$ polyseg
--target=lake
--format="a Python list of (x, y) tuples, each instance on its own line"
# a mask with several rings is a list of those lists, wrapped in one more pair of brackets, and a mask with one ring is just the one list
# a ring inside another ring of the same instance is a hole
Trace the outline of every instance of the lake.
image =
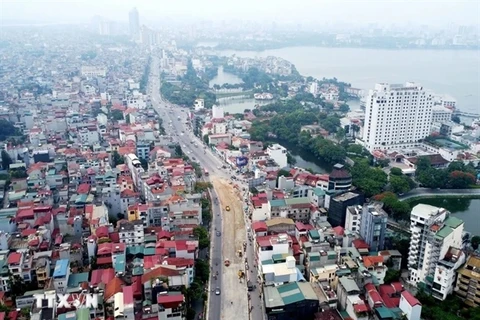
[(222, 65), (218, 68), (218, 72), (217, 76), (212, 79), (209, 83), (210, 88), (211, 88), (215, 85), (220, 85), (220, 86), (226, 83), (231, 84), (239, 84), (243, 82), (242, 79), (232, 73), (224, 72)]
[(448, 210), (456, 217), (464, 221), (464, 230), (480, 236), (480, 199), (452, 198), (426, 198), (415, 200), (410, 202), (411, 207), (421, 203), (430, 205), (438, 207), (442, 207)]
[(257, 52), (251, 51), (239, 51), (225, 50), (217, 53), (226, 56), (236, 55), (242, 57), (256, 57), (277, 56), (292, 62), (303, 76), (312, 76), (320, 79), (324, 77), (329, 78), (335, 77), (341, 81), (349, 82), (354, 87), (368, 90), (373, 88), (376, 82), (404, 83), (408, 81), (415, 81), (438, 94), (449, 94), (457, 100), (457, 107), (463, 111), (478, 113), (480, 106), (480, 55), (478, 51), (470, 50), (396, 50), (353, 48), (299, 47), (290, 47), (280, 49)]
[[(223, 107), (225, 112), (232, 114), (239, 113), (243, 113), (245, 109), (254, 109), (255, 105), (264, 105), (270, 103), (269, 101), (258, 101), (252, 98), (248, 94), (243, 96), (239, 96), (223, 97), (218, 98), (216, 104)], [(209, 86), (212, 87), (216, 84), (218, 85), (222, 85), (226, 83), (231, 84), (235, 84), (242, 83), (242, 79), (232, 73), (224, 72), (223, 67), (219, 67), (217, 76), (209, 82)]]

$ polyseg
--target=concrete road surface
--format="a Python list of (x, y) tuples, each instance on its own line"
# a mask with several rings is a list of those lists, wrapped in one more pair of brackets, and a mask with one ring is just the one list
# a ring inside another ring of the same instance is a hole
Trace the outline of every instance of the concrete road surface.
[[(213, 176), (228, 179), (230, 173), (220, 168), (223, 164), (221, 160), (216, 156), (205, 146), (203, 141), (194, 135), (185, 124), (187, 116), (187, 109), (172, 105), (166, 101), (163, 100), (160, 94), (160, 78), (159, 61), (158, 57), (152, 57), (152, 64), (151, 73), (149, 79), (149, 90), (151, 94), (152, 107), (162, 119), (166, 134), (172, 136), (174, 140), (180, 144), (183, 150), (190, 158), (195, 157), (197, 162)], [(211, 275), (209, 283), (209, 294), (206, 319), (213, 320), (220, 320), (223, 293), (227, 290), (237, 290), (237, 288), (226, 288), (222, 285), (222, 281), (221, 277), (214, 277), (217, 273), (221, 275), (223, 263), (222, 248), (222, 242), (221, 237), (215, 237), (215, 228), (220, 230), (222, 225), (222, 220), (221, 209), (219, 205), (215, 205), (215, 200), (212, 206), (213, 213), (212, 222), (212, 236), (210, 257), (211, 261)], [(211, 190), (211, 195), (213, 199), (218, 198), (216, 190)], [(215, 290), (217, 287), (220, 289), (221, 295), (215, 295)]]

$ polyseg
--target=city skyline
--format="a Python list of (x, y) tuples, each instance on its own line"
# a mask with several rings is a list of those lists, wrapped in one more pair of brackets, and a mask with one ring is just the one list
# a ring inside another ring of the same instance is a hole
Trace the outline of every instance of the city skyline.
[(2, 0), (0, 4), (3, 12), (7, 13), (2, 18), (2, 23), (12, 23), (16, 20), (23, 22), (62, 23), (84, 23), (96, 15), (115, 21), (128, 22), (129, 11), (133, 8), (137, 8), (143, 21), (150, 23), (158, 22), (158, 19), (174, 19), (178, 21), (189, 21), (208, 20), (227, 21), (232, 19), (282, 23), (290, 23), (309, 24), (313, 22), (320, 24), (343, 23), (353, 24), (406, 25), (406, 24), (440, 26), (451, 24), (468, 25), (479, 25), (480, 17), (480, 2), (467, 0), (457, 3), (446, 1), (403, 1), (400, 7), (396, 1), (364, 1), (360, 3), (351, 1), (321, 1), (305, 0), (301, 6), (292, 6), (291, 3), (283, 0), (277, 1), (268, 0), (260, 2), (249, 0), (236, 3), (225, 3), (217, 0), (200, 2), (185, 0), (164, 5), (143, 1), (128, 1), (118, 2), (110, 0), (96, 1), (91, 0), (77, 1), (67, 0), (60, 3), (55, 3), (48, 1), (20, 1)]

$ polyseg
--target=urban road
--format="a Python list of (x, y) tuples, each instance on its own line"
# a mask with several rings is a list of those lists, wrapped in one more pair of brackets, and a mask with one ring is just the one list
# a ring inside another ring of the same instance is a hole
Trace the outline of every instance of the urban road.
[(399, 197), (399, 200), (403, 201), (411, 198), (424, 197), (448, 196), (480, 196), (480, 189), (437, 189), (421, 188), (417, 188)]
[[(188, 115), (188, 109), (173, 105), (161, 98), (160, 91), (161, 82), (158, 58), (152, 57), (152, 65), (148, 88), (152, 103), (152, 107), (163, 120), (163, 126), (167, 134), (179, 143), (183, 152), (200, 164), (203, 168), (208, 170), (211, 175), (226, 179), (230, 179), (230, 173), (221, 168), (224, 164), (209, 148), (203, 147), (203, 141), (194, 135), (185, 123)], [(238, 288), (223, 288), (221, 278), (223, 264), (222, 247), (222, 237), (215, 236), (215, 232), (211, 232), (211, 239), (210, 258), (211, 270), (208, 291), (208, 305), (206, 319), (213, 320), (220, 320), (221, 316), (222, 298), (222, 294), (218, 295), (213, 293), (218, 287), (222, 293), (225, 290), (238, 290)], [(251, 308), (250, 319), (255, 320), (264, 320), (263, 304), (261, 302), (261, 289), (256, 287), (251, 293), (250, 304)], [(222, 230), (222, 209), (219, 204), (217, 192), (211, 189), (212, 205), (212, 227), (216, 230)], [(254, 283), (257, 276), (257, 268), (255, 264), (253, 244), (249, 243), (247, 247), (246, 257), (248, 262), (248, 267), (252, 274), (252, 279)], [(247, 240), (251, 230), (250, 221), (245, 221), (248, 226)]]

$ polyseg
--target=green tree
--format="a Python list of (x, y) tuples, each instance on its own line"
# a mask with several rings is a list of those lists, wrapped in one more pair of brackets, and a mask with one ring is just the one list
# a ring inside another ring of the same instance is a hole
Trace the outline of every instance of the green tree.
[(201, 259), (197, 259), (195, 263), (195, 278), (199, 280), (203, 283), (205, 283), (209, 280), (210, 272), (209, 262)]
[(116, 121), (123, 120), (124, 120), (123, 112), (120, 110), (119, 110), (116, 109), (111, 111), (111, 118)]
[(394, 270), (390, 268), (389, 268), (386, 273), (384, 280), (385, 285), (386, 284), (389, 284), (393, 282), (396, 282), (400, 280), (401, 272), (400, 270)]
[(117, 165), (124, 164), (124, 158), (120, 156), (120, 155), (117, 150), (113, 151), (112, 156), (113, 167), (116, 167)]
[(352, 153), (357, 155), (361, 155), (362, 154), (364, 150), (362, 146), (357, 144), (352, 144), (347, 147), (347, 151), (348, 153)]
[(290, 177), (291, 175), (289, 171), (282, 169), (280, 170), (279, 170), (277, 174), (277, 178), (281, 176)]
[(6, 150), (2, 150), (1, 152), (2, 166), (3, 170), (8, 170), (10, 165), (13, 163), (13, 162), (10, 156), (7, 152)]
[(209, 247), (210, 243), (208, 232), (204, 227), (200, 226), (197, 227), (193, 229), (193, 233), (199, 240), (199, 248), (202, 249)]
[(337, 131), (335, 136), (337, 140), (339, 143), (343, 140), (345, 139), (346, 135), (345, 129), (341, 128), (340, 127)]
[(176, 144), (175, 147), (175, 153), (177, 157), (182, 157), (184, 154), (180, 145), (178, 144)]
[(358, 188), (364, 193), (366, 197), (371, 197), (382, 192), (386, 185), (388, 181), (388, 177), (386, 173), (382, 170), (378, 168), (374, 168), (370, 167), (366, 159), (361, 159), (355, 163), (351, 169), (353, 184)]
[(14, 179), (18, 179), (27, 178), (28, 176), (28, 174), (25, 168), (21, 167), (23, 168), (17, 168), (12, 170), (12, 169), (9, 170), (10, 176), (10, 177)]
[(477, 250), (480, 244), (480, 236), (473, 236), (470, 241), (472, 246), (474, 250)]
[(3, 141), (7, 139), (8, 137), (13, 136), (20, 135), (20, 133), (18, 129), (14, 127), (13, 123), (9, 121), (4, 119), (0, 119), (0, 141)]
[(390, 181), (389, 181), (392, 191), (398, 194), (401, 194), (409, 191), (410, 190), (410, 186), (407, 180), (404, 176), (401, 176), (393, 175), (391, 176), (390, 177)]
[(390, 170), (390, 175), (395, 176), (403, 176), (403, 173), (401, 169), (396, 167), (392, 167)]
[(21, 296), (27, 291), (27, 287), (22, 277), (21, 277), (17, 275), (9, 274), (9, 277), (7, 281), (8, 285), (10, 289), (10, 294), (14, 300), (17, 296)]
[(348, 113), (350, 110), (350, 106), (349, 108), (348, 104), (343, 104), (339, 107), (339, 111), (343, 113)]

